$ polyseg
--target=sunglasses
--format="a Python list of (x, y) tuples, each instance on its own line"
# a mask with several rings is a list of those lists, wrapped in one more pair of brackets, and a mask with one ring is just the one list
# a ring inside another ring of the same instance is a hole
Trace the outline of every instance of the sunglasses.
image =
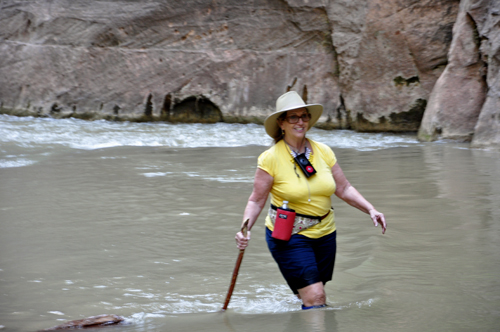
[(300, 116), (294, 115), (290, 116), (285, 118), (286, 121), (291, 124), (295, 124), (298, 123), (299, 119), (302, 119), (303, 122), (309, 122), (310, 118), (311, 118), (310, 114), (306, 113)]

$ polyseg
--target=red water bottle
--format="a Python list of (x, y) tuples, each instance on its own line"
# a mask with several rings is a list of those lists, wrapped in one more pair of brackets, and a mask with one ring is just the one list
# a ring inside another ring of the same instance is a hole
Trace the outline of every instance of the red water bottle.
[(274, 227), (274, 229), (272, 233), (272, 237), (281, 240), (288, 241), (291, 237), (295, 218), (296, 214), (294, 210), (288, 208), (288, 201), (283, 201), (283, 205), (277, 209)]

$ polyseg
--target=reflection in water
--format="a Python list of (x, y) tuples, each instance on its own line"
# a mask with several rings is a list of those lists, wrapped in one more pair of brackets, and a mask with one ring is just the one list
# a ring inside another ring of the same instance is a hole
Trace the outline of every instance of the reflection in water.
[(337, 324), (335, 318), (335, 311), (331, 311), (327, 312), (328, 308), (323, 310), (313, 310), (303, 311), (295, 315), (291, 315), (288, 326), (284, 331), (290, 331), (294, 330), (299, 331), (315, 331), (319, 332), (334, 331), (338, 331)]
[(419, 144), (410, 136), (386, 135), (370, 136), (347, 132), (312, 131), (311, 135), (331, 146), (350, 181), (388, 217), (389, 229), (383, 237), (365, 215), (333, 197), (338, 224), (338, 253), (333, 280), (326, 286), (329, 308), (301, 312), (299, 301), (291, 294), (266, 247), (262, 214), (252, 233), (252, 241), (245, 254), (228, 312), (220, 313), (237, 255), (233, 237), (241, 222), (242, 212), (251, 191), (257, 156), (271, 143), (258, 141), (265, 136), (262, 127), (250, 125), (157, 125), (2, 117), (0, 123), (0, 322), (7, 331), (31, 331), (56, 325), (64, 321), (107, 313), (126, 317), (132, 324), (119, 329), (125, 331), (171, 330), (176, 331), (338, 331), (494, 330), (500, 323), (500, 285), (497, 280), (500, 273), (500, 158), (497, 152), (468, 149), (466, 145), (454, 143)]

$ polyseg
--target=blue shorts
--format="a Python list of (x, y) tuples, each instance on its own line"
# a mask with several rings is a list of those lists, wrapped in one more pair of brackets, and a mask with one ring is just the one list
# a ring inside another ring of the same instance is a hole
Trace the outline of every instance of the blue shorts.
[(336, 231), (318, 239), (314, 239), (298, 234), (293, 235), (289, 241), (276, 240), (272, 236), (272, 231), (266, 228), (266, 239), (270, 252), (277, 263), (282, 274), (294, 294), (299, 294), (297, 290), (321, 281), (324, 284), (332, 279), (336, 252)]

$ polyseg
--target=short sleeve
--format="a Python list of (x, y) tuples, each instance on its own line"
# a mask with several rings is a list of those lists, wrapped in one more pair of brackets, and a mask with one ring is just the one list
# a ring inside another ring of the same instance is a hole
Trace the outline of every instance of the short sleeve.
[(335, 165), (337, 161), (336, 157), (334, 153), (330, 147), (322, 143), (317, 143), (320, 148), (320, 149), (323, 159), (327, 164), (330, 168), (334, 166)]
[(275, 175), (275, 162), (273, 156), (270, 152), (270, 150), (266, 150), (259, 156), (258, 161), (258, 168), (262, 169), (263, 170), (269, 174), (274, 177)]

